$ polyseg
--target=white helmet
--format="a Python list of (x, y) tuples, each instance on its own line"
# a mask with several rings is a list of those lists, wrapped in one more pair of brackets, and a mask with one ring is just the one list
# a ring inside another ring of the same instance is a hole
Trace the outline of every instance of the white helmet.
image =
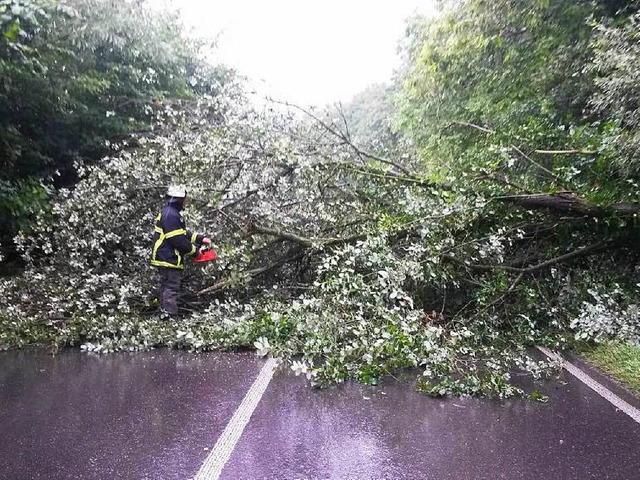
[(181, 198), (185, 198), (186, 196), (186, 187), (182, 185), (172, 185), (168, 187), (167, 196), (172, 197)]

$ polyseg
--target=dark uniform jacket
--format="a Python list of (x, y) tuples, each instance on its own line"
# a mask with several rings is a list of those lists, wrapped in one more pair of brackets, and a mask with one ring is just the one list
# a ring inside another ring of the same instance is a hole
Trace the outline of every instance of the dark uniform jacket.
[(186, 230), (181, 211), (182, 205), (182, 200), (178, 198), (171, 198), (156, 218), (153, 240), (153, 249), (151, 261), (151, 265), (159, 267), (164, 267), (178, 269), (184, 269), (184, 257), (188, 255), (194, 254), (201, 243), (204, 236)]

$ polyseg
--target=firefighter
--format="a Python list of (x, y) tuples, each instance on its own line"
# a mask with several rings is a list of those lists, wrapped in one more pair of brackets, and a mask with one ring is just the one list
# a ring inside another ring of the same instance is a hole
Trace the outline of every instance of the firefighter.
[(178, 300), (185, 257), (196, 253), (202, 244), (209, 245), (212, 241), (204, 235), (193, 233), (185, 229), (185, 223), (182, 217), (182, 211), (186, 198), (186, 187), (173, 185), (169, 187), (166, 197), (166, 204), (156, 219), (153, 240), (153, 250), (150, 264), (158, 269), (160, 280), (160, 287), (158, 293), (158, 300), (162, 311), (173, 317), (178, 317)]

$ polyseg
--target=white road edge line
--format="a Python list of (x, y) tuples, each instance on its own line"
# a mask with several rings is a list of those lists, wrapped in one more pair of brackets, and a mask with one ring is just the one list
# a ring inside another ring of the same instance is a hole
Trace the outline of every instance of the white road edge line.
[(640, 410), (631, 405), (599, 383), (584, 372), (557, 354), (544, 347), (536, 346), (537, 349), (553, 360), (559, 360), (562, 366), (566, 370), (616, 407), (631, 417), (635, 422), (640, 423)]
[(223, 469), (242, 434), (273, 376), (276, 367), (278, 363), (277, 359), (270, 358), (266, 362), (238, 408), (222, 433), (203, 464), (194, 478), (194, 480), (217, 480), (220, 476)]

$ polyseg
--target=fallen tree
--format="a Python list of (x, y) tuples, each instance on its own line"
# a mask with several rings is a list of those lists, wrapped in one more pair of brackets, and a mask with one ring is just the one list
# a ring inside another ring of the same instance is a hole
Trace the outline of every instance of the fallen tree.
[[(566, 244), (560, 253), (555, 236), (567, 225), (576, 226), (575, 214), (584, 225), (586, 213), (602, 221), (605, 213), (569, 193), (482, 196), (464, 184), (439, 186), (415, 174), (398, 176), (388, 170), (394, 166), (372, 159), (364, 163), (356, 150), (320, 123), (294, 122), (286, 115), (264, 116), (239, 105), (228, 106), (224, 122), (202, 127), (200, 113), (223, 106), (219, 101), (185, 105), (184, 116), (171, 115), (171, 128), (137, 138), (98, 166), (81, 169), (82, 180), (73, 191), (63, 191), (50, 214), (42, 212), (40, 226), (21, 238), (20, 245), (30, 265), (23, 278), (4, 282), (3, 341), (6, 347), (46, 341), (98, 351), (126, 350), (168, 345), (201, 350), (255, 345), (261, 351), (291, 359), (294, 367), (319, 385), (354, 377), (369, 384), (401, 367), (421, 367), (424, 373), (418, 387), (430, 394), (493, 393), (507, 396), (520, 391), (509, 382), (509, 371), (520, 367), (540, 375), (545, 367), (527, 356), (525, 346), (534, 342), (557, 342), (569, 336), (550, 336), (559, 315), (569, 324), (572, 302), (549, 298), (550, 305), (533, 306), (525, 298), (531, 294), (531, 280), (539, 282), (542, 271), (557, 268), (554, 284), (541, 286), (540, 295), (561, 287), (577, 262), (627, 245), (621, 240), (593, 237)], [(186, 304), (194, 316), (184, 325), (163, 323), (155, 314), (151, 300), (155, 281), (148, 263), (150, 228), (167, 184), (174, 181), (186, 182), (192, 199), (186, 218), (213, 236), (221, 258), (217, 264), (188, 270)], [(506, 186), (494, 181), (489, 192)]]

